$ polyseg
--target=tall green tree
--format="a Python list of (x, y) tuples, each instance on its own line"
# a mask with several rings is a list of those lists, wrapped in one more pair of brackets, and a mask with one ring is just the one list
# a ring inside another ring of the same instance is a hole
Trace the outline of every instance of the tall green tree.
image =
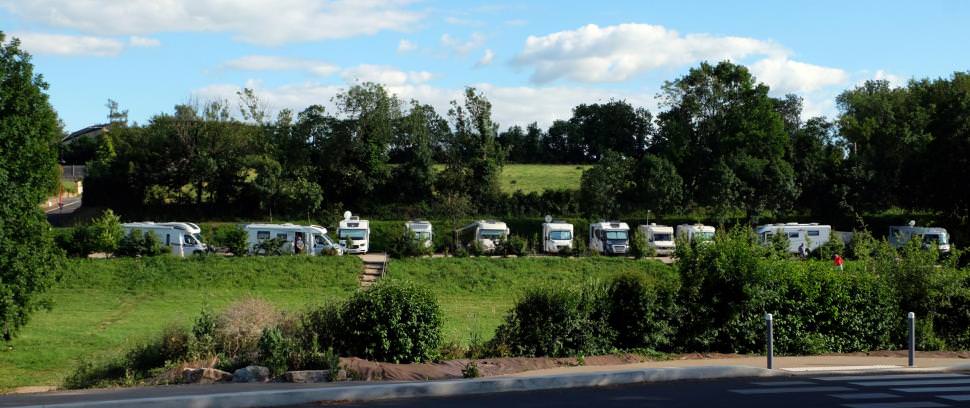
[(492, 105), (483, 94), (470, 87), (466, 89), (464, 102), (452, 101), (452, 107), (449, 112), (454, 132), (449, 144), (448, 163), (439, 183), (442, 190), (467, 195), (479, 209), (486, 209), (497, 201), (501, 194), (500, 189), (499, 178), (506, 154), (496, 141), (497, 125), (492, 122), (491, 113)]
[(432, 197), (435, 180), (433, 153), (432, 149), (434, 126), (437, 121), (438, 115), (430, 105), (422, 105), (413, 100), (409, 112), (401, 121), (397, 135), (395, 147), (399, 152), (400, 165), (395, 168), (393, 178), (392, 189), (397, 192), (393, 198), (406, 202), (429, 202)]
[(57, 145), (63, 130), (45, 92), (49, 87), (41, 75), (35, 74), (30, 55), (21, 49), (18, 39), (7, 41), (5, 35), (0, 31), (0, 203), (0, 269), (0, 333), (7, 342), (27, 323), (32, 312), (45, 304), (41, 295), (54, 284), (60, 256), (53, 243), (49, 225), (38, 205), (46, 196), (54, 191), (57, 181)]

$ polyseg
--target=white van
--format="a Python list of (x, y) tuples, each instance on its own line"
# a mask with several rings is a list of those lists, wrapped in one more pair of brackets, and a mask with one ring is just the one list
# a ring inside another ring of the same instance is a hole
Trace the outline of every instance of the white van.
[(433, 244), (433, 232), (432, 225), (429, 221), (419, 220), (412, 220), (405, 223), (405, 227), (408, 234), (416, 240), (423, 242), (424, 248), (430, 248)]
[(257, 248), (260, 243), (269, 239), (278, 238), (284, 240), (282, 250), (287, 253), (314, 255), (319, 255), (325, 251), (334, 251), (338, 256), (343, 254), (341, 247), (335, 243), (328, 237), (326, 228), (314, 225), (306, 226), (291, 224), (245, 224), (244, 229), (247, 233), (247, 243), (251, 254), (257, 254)]
[(346, 253), (353, 254), (367, 254), (369, 247), (369, 224), (367, 220), (362, 220), (357, 216), (352, 216), (351, 211), (345, 211), (344, 215), (344, 219), (339, 222), (337, 233), (337, 237), (338, 241)]
[(648, 246), (654, 249), (655, 253), (662, 256), (670, 255), (674, 253), (675, 248), (674, 231), (673, 227), (663, 225), (659, 225), (655, 223), (651, 223), (648, 225), (642, 225), (638, 226), (638, 232), (644, 236)]
[(456, 244), (461, 245), (470, 245), (476, 241), (486, 253), (494, 251), (499, 243), (507, 239), (511, 231), (504, 222), (492, 220), (479, 220), (455, 230), (456, 238)]
[(542, 225), (543, 247), (543, 251), (547, 253), (559, 253), (572, 250), (573, 246), (573, 240), (574, 228), (573, 224), (563, 221), (553, 220), (552, 217), (547, 215), (545, 221)]
[(684, 237), (689, 242), (710, 242), (714, 240), (716, 230), (715, 227), (698, 223), (696, 224), (681, 224), (676, 227), (676, 231), (677, 237)]
[(590, 224), (589, 229), (589, 247), (592, 251), (606, 255), (625, 255), (629, 250), (630, 229), (627, 223), (616, 221), (603, 221)]
[(171, 222), (167, 223), (142, 222), (124, 223), (120, 225), (126, 235), (130, 235), (133, 231), (150, 232), (164, 245), (170, 248), (173, 255), (182, 257), (198, 253), (202, 253), (207, 251), (207, 246), (203, 243), (200, 235), (201, 229), (193, 224), (194, 228), (189, 227), (186, 223)]
[(789, 252), (797, 254), (803, 249), (806, 253), (814, 250), (822, 246), (830, 240), (832, 230), (830, 225), (822, 225), (818, 223), (777, 223), (762, 225), (757, 227), (756, 232), (761, 243), (766, 244), (770, 243), (774, 234), (782, 234), (787, 237), (789, 244)]
[(895, 249), (904, 246), (912, 239), (918, 237), (922, 238), (924, 247), (928, 247), (931, 245), (936, 245), (939, 251), (945, 253), (950, 251), (949, 235), (946, 229), (937, 227), (921, 227), (915, 226), (915, 222), (910, 222), (910, 225), (904, 226), (891, 226), (889, 230), (889, 242)]

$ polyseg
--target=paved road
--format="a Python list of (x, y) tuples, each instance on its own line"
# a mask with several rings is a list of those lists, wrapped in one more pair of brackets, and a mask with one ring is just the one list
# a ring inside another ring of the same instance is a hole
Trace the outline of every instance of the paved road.
[(55, 226), (63, 226), (69, 219), (73, 217), (73, 213), (82, 207), (82, 196), (66, 198), (63, 201), (63, 208), (56, 206), (45, 210), (48, 222)]
[[(621, 407), (759, 407), (786, 408), (819, 407), (864, 408), (897, 408), (970, 407), (970, 376), (962, 374), (898, 374), (894, 375), (791, 377), (775, 379), (744, 379), (641, 384), (622, 386), (464, 396), (460, 397), (415, 399), (343, 404), (344, 407), (370, 406), (391, 407), (500, 407), (504, 408), (525, 407), (594, 407), (598, 408)], [(310, 404), (302, 407), (322, 406), (320, 404)]]

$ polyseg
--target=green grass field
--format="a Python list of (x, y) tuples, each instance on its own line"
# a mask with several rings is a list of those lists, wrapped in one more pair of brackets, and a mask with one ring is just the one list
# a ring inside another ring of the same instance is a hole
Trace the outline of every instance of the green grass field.
[(504, 192), (510, 193), (520, 190), (525, 193), (536, 192), (540, 193), (548, 189), (579, 189), (582, 172), (592, 166), (586, 165), (554, 165), (532, 164), (509, 164), (504, 166), (501, 176), (501, 187)]
[[(344, 298), (356, 290), (361, 266), (358, 257), (278, 257), (178, 259), (166, 257), (151, 259), (70, 260), (60, 285), (49, 294), (54, 301), (52, 310), (38, 312), (18, 337), (0, 352), (0, 391), (28, 385), (59, 385), (80, 361), (116, 356), (171, 324), (190, 325), (205, 306), (218, 310), (232, 302), (250, 296), (266, 299), (283, 310), (296, 312), (331, 299)], [(489, 339), (516, 297), (526, 288), (544, 285), (576, 285), (592, 279), (601, 279), (622, 271), (648, 271), (662, 275), (673, 270), (657, 262), (597, 257), (576, 259), (550, 258), (497, 259), (483, 258), (448, 258), (393, 260), (389, 266), (389, 278), (411, 281), (434, 291), (444, 312), (444, 340), (466, 343), (473, 335), (482, 340)]]

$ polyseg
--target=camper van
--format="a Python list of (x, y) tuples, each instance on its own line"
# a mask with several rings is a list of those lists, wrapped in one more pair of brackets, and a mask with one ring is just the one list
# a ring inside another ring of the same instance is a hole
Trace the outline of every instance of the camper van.
[(245, 224), (244, 229), (247, 233), (247, 243), (251, 254), (258, 254), (257, 246), (263, 241), (275, 238), (281, 239), (285, 241), (282, 247), (283, 252), (298, 254), (319, 255), (327, 251), (334, 251), (338, 256), (343, 254), (341, 247), (335, 243), (328, 237), (326, 228), (314, 225), (306, 226), (286, 223), (288, 224)]
[(589, 229), (589, 247), (592, 251), (606, 255), (619, 255), (626, 254), (629, 249), (630, 227), (625, 223), (616, 221), (603, 221), (590, 224)]
[(696, 224), (681, 224), (677, 226), (676, 231), (677, 237), (683, 237), (689, 242), (710, 242), (714, 240), (715, 232), (716, 231), (715, 227), (698, 223)]
[(553, 217), (546, 215), (545, 221), (542, 225), (543, 247), (543, 251), (547, 253), (559, 253), (572, 251), (573, 246), (573, 240), (574, 226), (564, 221), (553, 220)]
[(207, 251), (207, 247), (202, 241), (199, 227), (192, 224), (195, 228), (188, 227), (188, 223), (171, 222), (167, 223), (141, 222), (134, 223), (125, 223), (121, 225), (125, 234), (129, 235), (134, 231), (151, 232), (164, 245), (170, 248), (173, 255), (178, 256), (186, 256)]
[(946, 229), (935, 227), (921, 227), (915, 226), (915, 222), (910, 222), (910, 225), (904, 226), (891, 226), (889, 230), (889, 242), (895, 249), (906, 245), (909, 241), (915, 237), (921, 237), (925, 248), (931, 245), (936, 245), (939, 251), (945, 253), (950, 251), (949, 235)]
[(423, 242), (423, 246), (426, 248), (432, 247), (433, 243), (433, 234), (432, 225), (430, 222), (421, 220), (413, 220), (405, 223), (406, 230), (415, 240)]
[(338, 242), (343, 246), (345, 252), (351, 254), (367, 254), (369, 246), (369, 236), (370, 232), (368, 220), (362, 220), (357, 216), (353, 216), (349, 210), (344, 213), (344, 219), (339, 222), (337, 233)]
[(789, 252), (797, 254), (803, 249), (806, 253), (814, 250), (820, 247), (829, 241), (832, 229), (830, 225), (821, 225), (817, 223), (777, 223), (758, 226), (756, 232), (761, 243), (766, 244), (770, 243), (774, 234), (783, 234), (788, 237), (789, 245)]
[(477, 242), (486, 253), (492, 252), (496, 249), (497, 245), (508, 238), (510, 231), (505, 222), (491, 220), (479, 220), (455, 230), (455, 242), (459, 245), (470, 246), (473, 242)]
[(662, 225), (658, 225), (653, 222), (648, 225), (640, 225), (638, 228), (639, 232), (644, 236), (648, 246), (654, 249), (655, 253), (662, 256), (670, 255), (674, 253), (675, 248), (674, 231), (673, 227)]

